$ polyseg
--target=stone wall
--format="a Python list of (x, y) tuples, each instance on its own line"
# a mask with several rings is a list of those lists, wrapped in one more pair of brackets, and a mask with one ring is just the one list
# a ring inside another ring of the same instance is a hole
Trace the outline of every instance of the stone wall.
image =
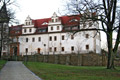
[[(71, 54), (61, 55), (63, 54), (57, 55), (35, 55), (23, 56), (19, 56), (16, 58), (14, 58), (14, 57), (9, 60), (17, 60), (15, 59), (22, 61), (28, 61), (43, 62), (47, 63), (60, 64), (66, 65), (81, 66), (106, 66), (107, 62), (107, 59), (105, 55), (100, 55), (92, 53), (88, 53), (90, 54), (78, 54), (80, 55), (76, 54)], [(120, 66), (120, 59), (116, 59), (115, 61), (115, 65), (118, 66)]]

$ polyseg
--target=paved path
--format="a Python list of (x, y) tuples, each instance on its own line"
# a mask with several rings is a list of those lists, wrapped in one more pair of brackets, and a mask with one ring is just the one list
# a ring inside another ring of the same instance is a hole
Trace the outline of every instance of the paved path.
[(0, 80), (43, 80), (38, 77), (27, 68), (21, 63), (23, 62), (15, 61), (8, 61), (1, 71), (0, 72)]

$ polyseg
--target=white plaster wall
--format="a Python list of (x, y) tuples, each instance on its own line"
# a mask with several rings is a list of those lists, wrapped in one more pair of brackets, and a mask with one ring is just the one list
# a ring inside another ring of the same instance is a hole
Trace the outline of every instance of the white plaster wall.
[[(94, 51), (94, 41), (93, 37), (91, 37), (92, 36), (94, 35), (92, 34), (93, 32), (80, 32), (74, 35), (74, 39), (72, 41), (71, 37), (72, 36), (68, 34), (70, 33), (56, 33), (46, 34), (32, 35), (20, 36), (19, 40), (20, 44), (20, 53), (24, 53), (25, 56), (25, 49), (28, 48), (28, 55), (31, 55), (32, 52), (33, 54), (38, 51), (36, 50), (39, 48), (41, 49), (41, 53), (46, 54), (48, 54), (48, 51), (50, 55), (51, 54), (53, 54), (53, 51), (55, 54), (61, 54), (70, 53), (74, 52), (77, 53), (79, 47), (80, 52), (83, 53), (88, 53), (90, 51)], [(87, 38), (86, 39), (85, 34), (90, 34), (92, 35), (91, 36), (88, 37), (90, 38)], [(65, 51), (63, 52), (61, 51), (61, 47), (64, 47)], [(89, 50), (86, 50), (86, 45), (89, 45)], [(65, 37), (65, 40), (62, 40), (62, 35), (66, 36)], [(52, 41), (49, 41), (49, 37), (51, 36), (52, 37)], [(35, 38), (35, 42), (32, 42), (32, 38), (34, 37)], [(71, 51), (71, 47), (74, 46), (74, 51)], [(54, 51), (54, 47), (58, 48), (57, 49), (57, 50), (55, 53)], [(54, 40), (54, 36), (58, 37), (57, 38), (57, 41)], [(39, 43), (38, 38), (39, 37), (41, 37), (41, 41)], [(50, 46), (52, 48), (52, 52), (50, 52), (49, 51)], [(26, 37), (27, 38), (29, 39), (27, 43), (26, 41)], [(46, 44), (46, 46), (43, 45)]]
[(100, 54), (101, 52), (101, 43), (99, 39), (96, 39), (96, 53)]
[[(33, 54), (36, 53), (38, 48), (40, 48), (42, 53), (43, 53), (47, 52), (48, 48), (47, 50), (48, 42), (48, 35), (46, 34), (42, 35), (32, 35), (20, 36), (19, 40), (20, 44), (20, 53), (23, 53), (25, 56), (25, 49), (28, 48), (28, 55), (31, 55), (32, 52)], [(32, 42), (32, 38), (34, 37), (35, 38), (35, 42)], [(39, 37), (41, 37), (41, 41), (39, 43), (38, 38)], [(29, 39), (27, 43), (26, 41), (26, 37), (27, 38)], [(46, 46), (43, 45), (46, 44)]]

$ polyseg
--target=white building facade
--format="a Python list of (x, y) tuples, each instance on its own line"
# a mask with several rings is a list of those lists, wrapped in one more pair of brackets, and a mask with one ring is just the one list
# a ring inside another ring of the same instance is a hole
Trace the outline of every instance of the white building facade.
[[(77, 16), (78, 17), (72, 16), (66, 16), (58, 17), (56, 13), (55, 12), (51, 18), (41, 19), (33, 20), (28, 16), (25, 21), (25, 22), (21, 27), (21, 35), (19, 35), (18, 41), (19, 43), (19, 47), (17, 46), (19, 48), (18, 51), (19, 53), (16, 54), (23, 55), (32, 55), (36, 53), (46, 55), (57, 54), (61, 54), (82, 53), (86, 53), (93, 52), (99, 54), (101, 53), (101, 46), (100, 33), (94, 30), (92, 31), (82, 31), (78, 32), (75, 31), (77, 31), (84, 28), (94, 28), (98, 29), (99, 28), (99, 24), (96, 22), (92, 23), (92, 22), (88, 21), (85, 25), (83, 24), (79, 24), (80, 20), (81, 19)], [(77, 32), (74, 34), (73, 32)], [(93, 23), (91, 25), (89, 24)], [(13, 38), (14, 40), (14, 37)]]

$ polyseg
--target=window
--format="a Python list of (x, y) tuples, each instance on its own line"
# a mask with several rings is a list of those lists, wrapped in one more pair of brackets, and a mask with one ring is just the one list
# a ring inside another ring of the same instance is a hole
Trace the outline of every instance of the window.
[(50, 46), (49, 51), (52, 52), (52, 48)]
[(40, 42), (41, 41), (41, 37), (38, 37), (38, 41)]
[(72, 26), (72, 30), (77, 30), (78, 28), (78, 26), (74, 26), (73, 28)]
[(51, 30), (53, 30), (53, 27), (51, 27)]
[(32, 32), (32, 29), (29, 29), (29, 32)]
[(54, 19), (52, 19), (52, 22), (54, 22)]
[(57, 30), (59, 30), (59, 26), (57, 26)]
[(59, 19), (56, 19), (56, 23), (58, 20)]
[(27, 49), (26, 47), (25, 52), (28, 53), (28, 48)]
[(24, 33), (26, 33), (26, 29), (24, 29)]
[(56, 35), (55, 37), (54, 35), (54, 41), (58, 40), (57, 39)]
[(74, 46), (72, 46), (71, 49), (71, 51), (74, 51)]
[(29, 26), (31, 23), (32, 22), (29, 22)]
[(35, 42), (35, 38), (32, 38), (32, 42)]
[(52, 41), (52, 36), (51, 37), (50, 35), (49, 40)]
[(26, 24), (27, 25), (28, 25), (27, 21)]
[(45, 22), (41, 25), (45, 25), (49, 23)]
[(57, 48), (55, 46), (54, 49), (55, 53), (57, 50)]
[(67, 31), (71, 30), (71, 27), (65, 27), (64, 29)]
[(62, 46), (61, 51), (64, 51), (64, 47), (63, 48)]
[(89, 49), (89, 45), (86, 45), (86, 49), (88, 50)]
[(17, 38), (15, 36), (13, 39), (13, 42), (17, 42)]
[(28, 42), (28, 38), (26, 38), (26, 42)]
[(68, 22), (77, 22), (79, 20), (75, 19), (73, 19)]
[(52, 41), (52, 37), (50, 35), (49, 40), (50, 41)]
[(90, 37), (89, 36), (89, 34), (86, 34), (86, 38)]
[(64, 35), (62, 35), (62, 40), (64, 40)]
[(40, 34), (42, 32), (46, 32), (46, 29), (39, 29), (37, 30)]
[(75, 36), (71, 35), (71, 39), (74, 39), (74, 37)]

